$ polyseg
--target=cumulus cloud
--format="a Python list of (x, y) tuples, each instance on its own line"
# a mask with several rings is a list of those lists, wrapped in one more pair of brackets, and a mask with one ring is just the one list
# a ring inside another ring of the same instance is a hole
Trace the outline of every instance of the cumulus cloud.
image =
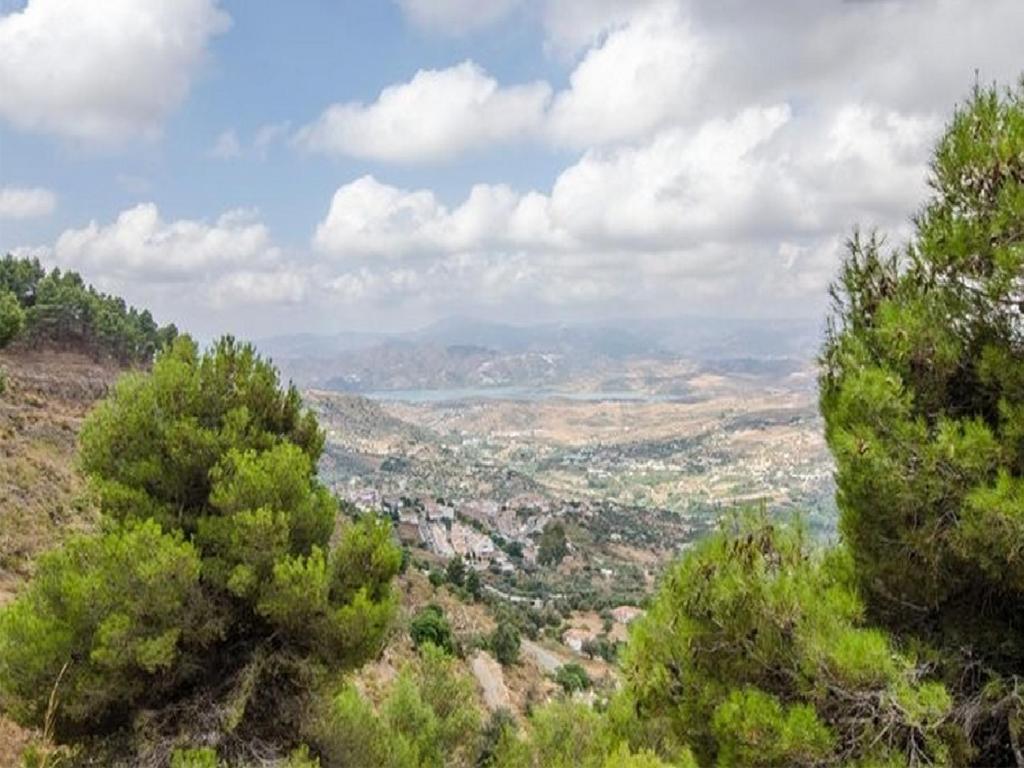
[(57, 200), (55, 194), (48, 189), (37, 187), (8, 187), (0, 187), (0, 219), (24, 219), (49, 215), (56, 207)]
[(241, 140), (236, 129), (226, 129), (220, 133), (207, 153), (211, 157), (222, 160), (235, 160), (245, 156), (254, 157), (262, 161), (266, 159), (273, 145), (283, 139), (289, 131), (289, 122), (270, 123), (259, 126), (252, 135), (251, 142)]
[[(857, 187), (858, 178), (870, 185), (878, 163), (892, 162), (898, 172), (902, 146), (898, 138), (886, 143), (887, 133), (877, 133), (858, 141), (875, 143), (871, 152), (848, 144), (848, 131), (871, 123), (870, 115), (844, 111), (835, 117), (836, 135), (823, 143), (820, 150), (842, 159), (841, 168), (847, 181), (838, 200), (822, 199), (817, 167), (811, 152), (801, 153), (802, 126), (793, 124), (791, 109), (784, 104), (748, 108), (729, 119), (710, 121), (697, 130), (667, 129), (645, 144), (589, 151), (559, 175), (549, 192), (531, 191), (521, 195), (505, 185), (476, 184), (463, 202), (449, 211), (430, 190), (404, 190), (365, 176), (339, 188), (312, 241), (315, 249), (339, 255), (397, 259), (418, 254), (445, 254), (500, 249), (586, 253), (678, 250), (708, 241), (741, 241), (772, 234), (782, 221), (788, 231), (815, 230), (836, 224), (829, 206), (846, 210), (859, 201), (875, 199), (878, 189)], [(916, 191), (919, 187), (920, 166), (915, 156), (905, 158), (906, 178), (914, 177)]]
[(547, 133), (557, 143), (577, 147), (584, 147), (637, 138), (657, 128), (691, 115), (700, 104), (696, 97), (713, 64), (713, 45), (697, 36), (676, 8), (657, 6), (632, 17), (629, 23), (613, 31), (598, 45), (590, 49), (572, 72), (569, 87), (557, 95), (547, 117)]
[(419, 70), (409, 82), (385, 88), (374, 103), (367, 105), (355, 102), (332, 105), (314, 122), (301, 129), (296, 136), (296, 142), (307, 150), (388, 161), (434, 161), (450, 157), (463, 150), (508, 140), (531, 133), (541, 124), (550, 95), (550, 86), (541, 82), (503, 88), (474, 62), (466, 61), (446, 70)]
[(227, 271), (275, 264), (279, 259), (280, 251), (272, 242), (267, 227), (255, 219), (254, 212), (242, 210), (229, 211), (211, 223), (187, 219), (164, 221), (154, 203), (144, 203), (123, 211), (111, 224), (101, 225), (93, 221), (83, 228), (66, 230), (58, 238), (52, 251), (57, 263), (87, 270), (89, 274), (151, 282), (196, 282)]
[(100, 3), (75, 0), (29, 0), (25, 8), (0, 17), (0, 116), (19, 129), (53, 134), (77, 140), (107, 143), (138, 136), (151, 138), (159, 134), (164, 119), (183, 101), (204, 58), (210, 38), (228, 29), (230, 18), (211, 0), (104, 0)]
[(925, 192), (925, 156), (938, 124), (868, 105), (852, 104), (800, 119), (786, 103), (748, 107), (729, 117), (707, 121), (694, 130), (677, 127), (662, 130), (645, 143), (590, 150), (559, 175), (549, 190), (520, 193), (505, 185), (476, 184), (462, 203), (448, 208), (430, 189), (399, 189), (368, 175), (338, 188), (313, 238), (313, 248), (331, 257), (341, 272), (325, 284), (348, 300), (368, 301), (427, 295), (442, 305), (470, 294), (477, 302), (548, 302), (565, 307), (639, 298), (668, 307), (680, 299), (710, 301), (745, 291), (748, 309), (761, 296), (820, 295), (836, 265), (843, 233), (858, 219), (896, 227)]
[(231, 332), (247, 338), (279, 332), (288, 319), (308, 329), (310, 308), (338, 298), (327, 284), (338, 275), (326, 275), (301, 255), (289, 252), (275, 244), (266, 225), (250, 210), (231, 210), (212, 220), (166, 219), (153, 203), (143, 203), (125, 210), (108, 223), (91, 222), (83, 227), (65, 230), (52, 245), (15, 247), (12, 251), (19, 257), (38, 258), (45, 266), (76, 270), (99, 289), (122, 297), (133, 306), (148, 308), (160, 322), (172, 322), (203, 339)]
[(679, 4), (668, 0), (549, 0), (543, 3), (541, 16), (547, 45), (555, 52), (563, 56), (571, 56), (586, 48), (597, 45), (611, 30), (623, 27), (635, 18), (642, 17), (651, 11), (664, 10), (671, 12), (678, 9)]
[[(1016, 0), (991, 0), (983, 14), (968, 3), (945, 0), (933, 2), (822, 3), (815, 0), (798, 0), (782, 8), (733, 0), (709, 4), (692, 0), (544, 0), (539, 11), (549, 46), (572, 61), (567, 87), (557, 91), (543, 83), (501, 85), (474, 63), (418, 74), (412, 81), (386, 88), (374, 105), (336, 104), (303, 133), (304, 144), (312, 150), (394, 162), (447, 159), (462, 150), (521, 137), (575, 149), (645, 140), (664, 127), (697, 124), (758, 103), (781, 101), (819, 109), (837, 106), (837, 101), (876, 103), (906, 115), (933, 117), (966, 92), (973, 71), (1010, 83), (1019, 73), (1019, 30), (1024, 28), (1024, 5)], [(517, 103), (518, 122), (506, 123), (497, 96), (516, 93), (524, 99)], [(460, 3), (438, 3), (438, 15)]]
[(545, 81), (503, 86), (476, 63), (468, 61), (443, 70), (420, 70), (410, 81), (386, 87), (371, 105), (354, 102), (330, 105), (317, 120), (298, 131), (295, 142), (310, 151), (393, 162), (438, 162), (486, 145), (526, 139), (577, 148), (639, 138), (694, 111), (698, 90), (712, 63), (712, 45), (698, 38), (675, 6), (664, 4), (640, 4), (631, 17), (591, 48), (570, 74), (569, 87), (557, 93)]
[(298, 304), (307, 296), (308, 284), (306, 274), (296, 269), (281, 268), (281, 269), (263, 271), (241, 270), (228, 273), (220, 277), (209, 286), (207, 295), (212, 303), (219, 308), (237, 306), (275, 304)]
[(551, 226), (547, 199), (538, 194), (519, 195), (506, 185), (475, 184), (465, 201), (453, 210), (448, 210), (430, 190), (404, 190), (380, 182), (372, 176), (365, 176), (339, 188), (334, 194), (327, 215), (319, 224), (313, 239), (313, 246), (319, 251), (342, 256), (396, 259), (411, 255), (449, 253), (487, 248), (539, 246), (558, 247), (565, 237)]
[[(906, 237), (908, 218), (926, 196), (927, 159), (952, 105), (967, 94), (977, 68), (983, 81), (1013, 82), (1019, 74), (1018, 33), (1024, 26), (1024, 5), (1014, 0), (990, 0), (984, 13), (961, 1), (830, 3), (797, 0), (783, 8), (734, 0), (541, 0), (536, 4), (549, 51), (566, 67), (567, 79), (515, 133), (491, 139), (474, 112), (464, 110), (457, 124), (428, 124), (434, 144), (420, 144), (417, 125), (404, 123), (402, 134), (431, 158), (451, 157), (460, 149), (514, 139), (578, 152), (548, 187), (521, 191), (501, 183), (477, 184), (458, 203), (446, 204), (432, 189), (391, 186), (379, 177), (364, 177), (339, 187), (312, 240), (329, 276), (322, 285), (348, 300), (419, 306), (431, 299), (441, 306), (468, 300), (504, 306), (628, 306), (670, 308), (686, 301), (755, 312), (759, 306), (810, 308), (834, 273), (847, 231), (858, 222)], [(414, 116), (443, 111), (440, 93), (418, 88)], [(372, 156), (349, 140), (332, 146), (337, 153)], [(513, 88), (474, 68), (495, 93)], [(378, 151), (374, 159), (401, 162), (410, 158)], [(386, 101), (383, 97), (358, 114), (367, 114)]]

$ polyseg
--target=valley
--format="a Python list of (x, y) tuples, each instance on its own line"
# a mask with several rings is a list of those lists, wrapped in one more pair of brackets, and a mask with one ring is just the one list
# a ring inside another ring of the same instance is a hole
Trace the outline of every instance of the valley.
[[(594, 371), (554, 387), (392, 390), (356, 394), (312, 388), (303, 395), (326, 431), (327, 443), (320, 476), (337, 495), (358, 507), (377, 509), (392, 516), (403, 542), (442, 563), (455, 555), (472, 562), (495, 593), (544, 603), (564, 601), (576, 609), (606, 609), (644, 602), (664, 565), (716, 526), (719, 518), (742, 506), (763, 507), (778, 517), (799, 513), (814, 534), (827, 538), (835, 531), (832, 470), (817, 412), (814, 365), (793, 360), (728, 362), (633, 358), (618, 362), (620, 374), (613, 383)], [(567, 556), (555, 568), (538, 565), (539, 542), (547, 526), (557, 523), (566, 530)], [(681, 395), (666, 395), (668, 379)]]

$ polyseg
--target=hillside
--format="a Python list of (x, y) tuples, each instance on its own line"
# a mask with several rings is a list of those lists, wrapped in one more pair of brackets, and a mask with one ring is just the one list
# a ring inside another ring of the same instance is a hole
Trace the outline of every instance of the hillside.
[(38, 553), (54, 545), (67, 531), (92, 525), (94, 512), (81, 478), (75, 468), (76, 435), (83, 418), (91, 406), (104, 395), (122, 370), (116, 365), (99, 363), (84, 355), (71, 352), (0, 352), (0, 366), (6, 373), (6, 388), (0, 399), (0, 513), (5, 522), (0, 532), (0, 602), (7, 602), (12, 589), (31, 571), (31, 562)]
[[(0, 398), (0, 519), (5, 523), (0, 528), (0, 606), (10, 601), (32, 570), (34, 557), (59, 543), (70, 532), (93, 527), (97, 514), (75, 465), (76, 437), (85, 414), (106, 392), (122, 370), (116, 365), (99, 363), (82, 354), (72, 352), (0, 351), (0, 371), (4, 372), (6, 383)], [(0, 716), (0, 766), (13, 765), (29, 734)]]

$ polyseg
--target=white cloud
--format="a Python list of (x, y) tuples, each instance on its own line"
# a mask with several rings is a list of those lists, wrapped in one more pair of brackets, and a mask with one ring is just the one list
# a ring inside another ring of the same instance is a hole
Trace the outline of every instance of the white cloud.
[(55, 194), (50, 190), (39, 187), (9, 187), (0, 187), (0, 219), (21, 219), (45, 216), (51, 214), (56, 207), (57, 200)]
[[(683, 125), (696, 128), (706, 120), (724, 117), (755, 103), (785, 102), (813, 110), (834, 109), (842, 102), (869, 103), (918, 119), (947, 113), (950, 104), (964, 95), (976, 68), (984, 78), (1011, 82), (1019, 75), (1018, 36), (1024, 25), (1024, 5), (1017, 0), (991, 0), (981, 14), (972, 5), (954, 0), (828, 4), (813, 0), (797, 0), (784, 8), (741, 2), (701, 3), (694, 0), (542, 0), (540, 16), (550, 47), (574, 57), (567, 87), (557, 92), (541, 83), (505, 86), (473, 64), (420, 73), (411, 82), (386, 88), (374, 105), (336, 104), (303, 133), (310, 149), (393, 162), (450, 158), (463, 150), (523, 137), (576, 149), (642, 141), (663, 128)], [(520, 121), (501, 120), (497, 94), (529, 93), (515, 111)], [(437, 14), (473, 15), (456, 2), (436, 4)]]
[(785, 177), (786, 169), (755, 153), (787, 123), (791, 115), (785, 105), (746, 110), (732, 120), (711, 122), (694, 134), (679, 130), (663, 132), (648, 145), (589, 152), (559, 176), (549, 194), (534, 192), (520, 195), (504, 185), (475, 185), (465, 201), (450, 212), (429, 190), (404, 191), (367, 176), (339, 188), (313, 239), (316, 249), (341, 255), (398, 258), (412, 254), (452, 253), (498, 249), (605, 251), (622, 248), (674, 248), (708, 238), (737, 237), (747, 228), (755, 228), (764, 214), (760, 198)]
[(446, 213), (430, 191), (410, 192), (382, 184), (371, 176), (365, 176), (337, 189), (333, 196), (327, 216), (317, 227), (313, 244), (317, 249), (341, 254), (364, 255), (403, 255), (428, 239), (424, 232)]
[(548, 140), (558, 145), (580, 148), (642, 137), (694, 111), (698, 91), (712, 63), (711, 45), (697, 36), (675, 7), (661, 3), (640, 3), (628, 17), (621, 8), (607, 20), (626, 19), (592, 47), (571, 73), (569, 87), (552, 98), (553, 88), (543, 81), (505, 87), (470, 60), (444, 70), (420, 70), (409, 82), (386, 87), (371, 105), (352, 102), (329, 106), (317, 120), (298, 131), (295, 141), (308, 150), (392, 162), (444, 161), (466, 150), (517, 139)]
[[(764, 204), (786, 182), (786, 170), (763, 148), (792, 117), (787, 106), (751, 107), (730, 120), (711, 120), (694, 133), (680, 128), (665, 131), (645, 145), (590, 152), (560, 175), (550, 195), (553, 217), (594, 245), (656, 248), (673, 247), (726, 238), (740, 240), (748, 231), (760, 228)], [(783, 215), (795, 213), (788, 205)]]
[(428, 190), (409, 191), (381, 183), (372, 176), (365, 176), (339, 188), (334, 195), (327, 215), (317, 228), (312, 244), (318, 251), (352, 257), (371, 257), (395, 260), (409, 255), (450, 253), (487, 248), (514, 247), (558, 247), (562, 238), (548, 220), (547, 201), (543, 196), (535, 194), (520, 196), (507, 186), (479, 184), (474, 186), (466, 200), (451, 212)]
[(214, 143), (209, 152), (209, 156), (219, 159), (235, 159), (241, 156), (242, 152), (241, 144), (234, 129), (227, 129), (220, 133)]
[[(460, 202), (448, 205), (430, 188), (400, 188), (367, 176), (339, 188), (313, 239), (314, 250), (325, 255), (323, 289), (365, 306), (378, 302), (428, 315), (427, 304), (441, 309), (476, 301), (528, 316), (539, 307), (616, 307), (664, 311), (693, 302), (725, 311), (814, 311), (822, 305), (847, 232), (857, 223), (891, 232), (895, 243), (908, 235), (908, 218), (927, 196), (927, 159), (953, 104), (967, 94), (977, 67), (983, 81), (1013, 82), (1019, 75), (1019, 32), (1024, 26), (1024, 5), (1017, 0), (991, 0), (982, 14), (971, 4), (948, 0), (929, 2), (826, 3), (797, 0), (783, 8), (734, 0), (537, 0), (547, 44), (567, 69), (568, 81), (514, 137), (580, 152), (546, 188), (520, 192), (502, 183), (476, 184)], [(477, 114), (467, 110), (457, 123), (435, 131), (430, 157), (450, 157), (460, 150), (509, 139), (488, 137)], [(398, 113), (421, 116), (443, 111), (444, 98), (424, 87), (416, 99), (395, 107), (394, 121), (418, 145), (417, 127)], [(379, 151), (373, 158), (398, 162), (411, 158)], [(494, 92), (509, 88), (477, 70)], [(337, 144), (338, 153), (359, 154), (351, 145)]]
[(507, 16), (510, 11), (521, 4), (521, 0), (487, 0), (483, 2), (479, 0), (397, 0), (405, 16), (414, 24), (428, 31), (453, 36), (459, 36), (493, 24)]
[(307, 150), (387, 161), (435, 161), (451, 157), (464, 150), (531, 134), (541, 125), (551, 92), (547, 84), (540, 82), (503, 88), (474, 62), (466, 61), (446, 70), (419, 70), (409, 82), (385, 88), (374, 103), (367, 105), (353, 102), (332, 105), (315, 121), (298, 131), (296, 142)]
[(94, 3), (77, 0), (30, 0), (25, 8), (0, 18), (0, 116), (19, 129), (53, 134), (77, 140), (107, 143), (139, 136), (149, 138), (157, 136), (166, 117), (183, 101), (204, 58), (210, 38), (226, 30), (231, 20), (212, 0), (109, 0)]
[(52, 253), (57, 263), (82, 269), (91, 275), (151, 282), (198, 282), (207, 277), (238, 269), (249, 269), (273, 264), (279, 260), (280, 252), (272, 243), (268, 229), (255, 219), (253, 212), (241, 210), (229, 211), (212, 223), (185, 219), (167, 222), (162, 219), (155, 204), (145, 203), (123, 211), (111, 224), (101, 226), (94, 221), (82, 228), (65, 230), (57, 239)]
[(682, 299), (718, 303), (743, 295), (745, 310), (770, 297), (821, 297), (837, 263), (838, 245), (850, 225), (865, 218), (895, 228), (924, 193), (924, 159), (938, 124), (865, 104), (846, 104), (822, 114), (796, 116), (786, 104), (749, 107), (728, 118), (710, 120), (693, 129), (675, 127), (662, 130), (645, 142), (589, 151), (560, 174), (549, 191), (518, 193), (506, 185), (475, 185), (461, 204), (447, 208), (430, 189), (404, 190), (366, 176), (339, 188), (313, 239), (314, 249), (332, 257), (342, 271), (323, 283), (349, 301), (436, 301), (438, 306), (471, 298), (477, 303), (545, 303), (565, 307), (640, 300), (641, 308), (667, 307)]
[(576, 147), (585, 147), (641, 137), (655, 129), (691, 116), (701, 106), (697, 96), (712, 66), (712, 44), (699, 38), (675, 9), (657, 7), (632, 17), (629, 23), (613, 31), (598, 45), (590, 49), (572, 72), (569, 88), (557, 95), (548, 114), (547, 133), (556, 143)]
[(173, 322), (190, 331), (214, 336), (230, 331), (247, 337), (280, 332), (282, 317), (299, 317), (309, 309), (307, 299), (314, 293), (321, 298), (330, 295), (315, 265), (279, 248), (253, 210), (231, 210), (212, 220), (164, 219), (155, 204), (143, 203), (125, 210), (107, 224), (92, 222), (83, 227), (65, 230), (52, 246), (20, 247), (12, 249), (17, 256), (37, 258), (46, 265), (78, 270), (88, 282), (141, 308), (149, 308), (160, 322)]
[(280, 269), (271, 271), (262, 271), (242, 270), (226, 274), (216, 280), (208, 289), (208, 295), (212, 303), (219, 308), (235, 306), (273, 304), (295, 304), (301, 302), (306, 297), (308, 289), (307, 276), (300, 271), (291, 269)]
[(569, 57), (583, 49), (598, 45), (610, 31), (626, 26), (632, 19), (645, 16), (650, 12), (661, 10), (671, 12), (678, 9), (679, 4), (670, 0), (549, 0), (543, 4), (542, 21), (548, 46), (556, 52)]

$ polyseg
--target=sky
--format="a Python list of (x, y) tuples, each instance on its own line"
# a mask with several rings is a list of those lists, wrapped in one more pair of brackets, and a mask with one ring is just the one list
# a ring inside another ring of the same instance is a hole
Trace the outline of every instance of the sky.
[(203, 337), (229, 332), (250, 337), (290, 333), (412, 329), (455, 314), (518, 323), (674, 316), (817, 317), (826, 307), (826, 291), (853, 227), (878, 228), (896, 245), (910, 235), (910, 218), (926, 199), (928, 156), (957, 102), (968, 96), (975, 82), (1015, 85), (1024, 71), (1024, 3), (1019, 0), (400, 0), (102, 0), (0, 0), (0, 249), (80, 272), (87, 280)]

